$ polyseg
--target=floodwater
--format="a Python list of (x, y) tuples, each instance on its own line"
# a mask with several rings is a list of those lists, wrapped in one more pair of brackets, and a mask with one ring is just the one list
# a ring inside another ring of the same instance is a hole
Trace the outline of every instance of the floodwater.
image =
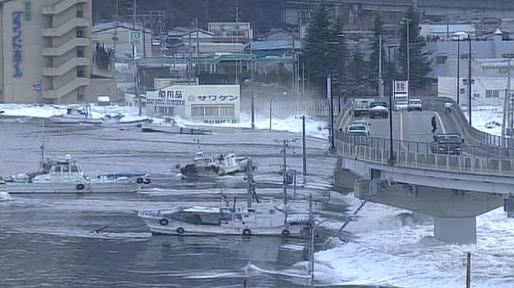
[[(223, 130), (213, 135), (178, 135), (141, 132), (137, 129), (43, 126), (38, 121), (30, 123), (0, 123), (0, 175), (4, 176), (35, 170), (41, 158), (40, 147), (44, 142), (47, 155), (54, 157), (69, 154), (77, 160), (87, 174), (118, 172), (150, 172), (153, 180), (153, 188), (143, 193), (102, 195), (13, 195), (13, 201), (0, 204), (0, 287), (241, 287), (246, 279), (252, 287), (303, 287), (307, 282), (305, 275), (306, 266), (303, 240), (274, 237), (193, 237), (153, 236), (136, 214), (139, 209), (167, 208), (183, 204), (216, 204), (222, 194), (244, 199), (245, 185), (242, 175), (202, 181), (183, 180), (178, 176), (177, 164), (182, 165), (190, 161), (198, 149), (208, 152), (233, 152), (242, 156), (251, 156), (258, 167), (255, 173), (258, 194), (281, 198), (281, 177), (278, 172), (282, 163), (280, 140), (299, 137), (285, 132), (234, 130)], [(316, 208), (317, 215), (340, 221), (345, 218), (345, 203), (339, 199), (329, 200), (336, 193), (331, 185), (335, 160), (326, 153), (327, 144), (325, 140), (308, 139), (308, 175), (305, 185), (299, 183), (295, 197), (305, 198), (311, 193), (317, 201)], [(301, 141), (296, 141), (288, 151), (288, 164), (292, 169), (302, 170)]]

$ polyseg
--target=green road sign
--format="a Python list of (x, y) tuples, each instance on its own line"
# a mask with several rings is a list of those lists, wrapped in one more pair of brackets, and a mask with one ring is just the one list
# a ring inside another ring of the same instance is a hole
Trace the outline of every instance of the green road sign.
[(130, 40), (131, 44), (134, 44), (141, 43), (141, 37), (142, 39), (141, 32), (137, 31), (132, 31), (134, 32), (130, 32)]

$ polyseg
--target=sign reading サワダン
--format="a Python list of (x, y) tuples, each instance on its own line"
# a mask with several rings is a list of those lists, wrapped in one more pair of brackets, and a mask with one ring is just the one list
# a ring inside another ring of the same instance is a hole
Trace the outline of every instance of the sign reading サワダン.
[(159, 89), (158, 91), (151, 91), (146, 93), (147, 101), (147, 114), (151, 115), (172, 116), (178, 116), (206, 123), (235, 123), (239, 121), (240, 117), (240, 85), (173, 85)]

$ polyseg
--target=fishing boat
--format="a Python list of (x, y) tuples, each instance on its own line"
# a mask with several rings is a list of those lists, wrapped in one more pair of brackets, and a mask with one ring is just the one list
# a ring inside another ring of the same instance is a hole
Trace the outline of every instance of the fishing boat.
[(67, 155), (62, 159), (56, 159), (44, 158), (44, 146), (42, 146), (42, 159), (40, 167), (36, 172), (17, 174), (6, 178), (0, 186), (0, 192), (7, 192), (11, 194), (34, 193), (118, 193), (135, 192), (143, 188), (152, 182), (146, 173), (135, 173), (131, 174), (123, 173), (115, 173), (99, 175), (95, 177), (88, 177), (82, 170), (76, 160)]
[[(198, 151), (193, 158), (193, 163), (188, 164), (181, 168), (180, 169), (181, 174), (186, 177), (214, 177), (234, 174), (240, 172), (244, 172), (248, 164), (248, 157), (236, 157), (235, 153), (219, 154), (212, 156), (207, 154), (202, 151)], [(252, 167), (253, 170), (256, 167)]]
[[(243, 235), (248, 236), (253, 235), (295, 237), (304, 236), (308, 229), (310, 223), (307, 217), (296, 215), (292, 217), (288, 215), (288, 205), (286, 201), (277, 205), (272, 199), (260, 200), (255, 192), (255, 183), (251, 174), (251, 169), (248, 169), (246, 178), (248, 182), (247, 197), (246, 205), (238, 205), (236, 197), (231, 205), (225, 198), (218, 207), (200, 206), (176, 207), (170, 210), (146, 210), (138, 212), (138, 216), (142, 218), (153, 234), (182, 235)], [(251, 159), (248, 163), (251, 167)]]
[(0, 202), (4, 202), (12, 200), (12, 199), (9, 193), (5, 192), (0, 192)]

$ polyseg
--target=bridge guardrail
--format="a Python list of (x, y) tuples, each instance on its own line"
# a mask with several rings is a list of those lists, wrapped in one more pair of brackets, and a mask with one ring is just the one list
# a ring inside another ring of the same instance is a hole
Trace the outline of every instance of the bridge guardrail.
[[(497, 147), (466, 145), (462, 145), (462, 151), (460, 155), (450, 154), (443, 154), (433, 153), (430, 143), (399, 140), (393, 140), (393, 165), (400, 167), (429, 169), (441, 171), (447, 171), (471, 174), (514, 176), (514, 149), (506, 149)], [(344, 157), (369, 162), (381, 164), (391, 164), (390, 159), (390, 140), (386, 138), (368, 137), (351, 135), (337, 130), (335, 140), (337, 153)]]
[(511, 149), (514, 149), (514, 139), (491, 134), (477, 129), (469, 124), (468, 120), (461, 109), (453, 99), (444, 97), (427, 97), (423, 98), (424, 104), (426, 109), (444, 113), (444, 103), (448, 102), (452, 103), (449, 116), (458, 124), (461, 133), (466, 136), (467, 139), (472, 139), (476, 145), (487, 145)]

